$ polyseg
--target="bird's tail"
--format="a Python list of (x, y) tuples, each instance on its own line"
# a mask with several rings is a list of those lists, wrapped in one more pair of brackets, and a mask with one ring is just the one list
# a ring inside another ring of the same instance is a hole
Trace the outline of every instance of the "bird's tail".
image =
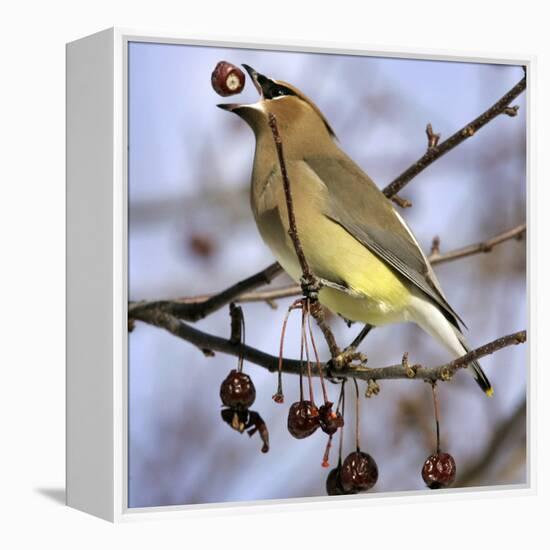
[[(457, 358), (462, 356), (470, 350), (463, 335), (443, 314), (437, 306), (427, 300), (414, 296), (409, 309), (411, 319), (421, 326), (423, 329), (440, 342)], [(477, 383), (487, 396), (491, 397), (493, 394), (493, 389), (489, 380), (477, 360), (469, 364), (468, 368)]]
[(488, 378), (481, 367), (477, 360), (469, 364), (468, 368), (473, 375), (476, 381), (479, 386), (484, 392), (488, 397), (492, 397), (494, 392), (493, 388)]
[[(490, 382), (477, 360), (476, 360), (468, 365), (468, 369), (472, 374), (474, 378), (478, 385), (487, 396), (492, 397), (494, 391)], [(457, 332), (457, 336), (463, 348), (464, 352), (472, 351), (466, 343), (464, 337), (460, 332), (456, 331)]]

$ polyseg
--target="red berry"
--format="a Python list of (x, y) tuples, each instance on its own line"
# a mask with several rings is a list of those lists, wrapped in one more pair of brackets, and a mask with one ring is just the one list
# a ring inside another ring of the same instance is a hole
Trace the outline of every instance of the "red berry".
[(224, 97), (240, 93), (243, 90), (245, 82), (245, 75), (237, 66), (225, 61), (220, 61), (216, 66), (212, 74), (211, 79), (212, 87), (219, 95)]
[(326, 483), (326, 490), (328, 495), (331, 496), (339, 495), (354, 494), (358, 492), (357, 490), (353, 489), (347, 491), (343, 488), (341, 480), (341, 466), (339, 466), (331, 470), (327, 478)]
[(289, 410), (287, 425), (289, 431), (294, 438), (301, 439), (307, 437), (314, 433), (319, 426), (319, 412), (316, 406), (309, 401), (304, 400), (292, 404)]
[(341, 478), (341, 485), (345, 491), (367, 491), (374, 486), (378, 478), (378, 470), (376, 462), (371, 455), (360, 451), (356, 451), (349, 454), (344, 461), (342, 465)]
[(425, 460), (422, 470), (422, 477), (427, 486), (431, 489), (436, 489), (449, 487), (454, 482), (456, 474), (456, 466), (454, 458), (449, 453), (439, 453), (431, 455)]
[(326, 490), (328, 495), (332, 496), (337, 495), (341, 495), (345, 494), (343, 489), (341, 485), (340, 474), (340, 468), (335, 468), (330, 471), (326, 481)]
[(220, 396), (224, 405), (228, 407), (244, 409), (251, 406), (255, 399), (256, 393), (254, 385), (250, 377), (246, 374), (233, 369), (222, 383), (220, 389)]
[(333, 434), (340, 428), (344, 426), (344, 420), (341, 414), (337, 412), (332, 411), (332, 407), (333, 403), (327, 402), (319, 407), (319, 418), (320, 424), (322, 431), (329, 435)]

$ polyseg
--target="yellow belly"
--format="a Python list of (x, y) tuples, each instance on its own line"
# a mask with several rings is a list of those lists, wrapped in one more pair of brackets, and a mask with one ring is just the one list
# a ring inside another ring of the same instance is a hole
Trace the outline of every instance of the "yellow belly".
[[(403, 321), (411, 293), (406, 282), (384, 262), (371, 252), (342, 227), (323, 215), (327, 188), (303, 162), (288, 162), (289, 178), (293, 182), (292, 194), (298, 234), (309, 266), (318, 277), (346, 286), (352, 294), (325, 287), (320, 293), (320, 301), (331, 310), (350, 320), (377, 325)], [(298, 283), (302, 274), (292, 241), (288, 235), (288, 215), (281, 177), (273, 170), (264, 181), (256, 180), (251, 196), (252, 209), (262, 237), (287, 273)]]
[[(349, 320), (378, 325), (403, 321), (405, 309), (409, 302), (410, 292), (406, 282), (381, 260), (341, 227), (320, 214), (307, 217), (303, 212), (296, 215), (300, 240), (309, 265), (315, 274), (330, 281), (347, 286), (352, 294), (326, 287), (321, 290), (319, 298), (322, 304)], [(258, 224), (262, 236), (283, 268), (295, 281), (299, 282), (302, 272), (291, 241), (284, 227), (276, 227), (273, 217), (259, 220)]]

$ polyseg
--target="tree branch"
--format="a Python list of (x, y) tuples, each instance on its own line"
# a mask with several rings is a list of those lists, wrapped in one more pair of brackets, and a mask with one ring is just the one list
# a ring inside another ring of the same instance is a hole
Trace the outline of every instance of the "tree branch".
[[(405, 366), (401, 364), (378, 368), (350, 365), (337, 370), (337, 376), (350, 377), (366, 380), (402, 379), (437, 380), (449, 380), (459, 369), (467, 366), (471, 361), (493, 353), (508, 346), (522, 343), (526, 341), (526, 331), (521, 331), (500, 338), (476, 349), (453, 361), (437, 367), (426, 368), (419, 365)], [(206, 333), (191, 326), (172, 315), (158, 309), (142, 309), (136, 312), (135, 319), (164, 329), (204, 351), (211, 352), (219, 352), (238, 357), (265, 368), (271, 372), (277, 372), (279, 364), (279, 358), (242, 343), (235, 343), (230, 340)], [(282, 365), (282, 372), (299, 375), (303, 364), (298, 360), (283, 358)], [(327, 363), (320, 363), (320, 370), (312, 372), (312, 375), (332, 376), (333, 372)]]
[(494, 247), (509, 240), (516, 239), (520, 240), (526, 232), (526, 224), (521, 224), (511, 229), (501, 233), (490, 239), (445, 253), (441, 253), (437, 250), (432, 253), (429, 258), (431, 264), (434, 265), (481, 253), (487, 253), (492, 251)]
[(128, 312), (129, 318), (138, 318), (140, 311), (157, 310), (176, 316), (181, 319), (194, 322), (199, 320), (216, 311), (233, 301), (241, 294), (264, 284), (269, 284), (273, 278), (282, 272), (281, 266), (277, 263), (274, 263), (263, 270), (229, 287), (220, 293), (209, 296), (205, 299), (200, 298), (186, 298), (179, 300), (146, 301), (132, 302), (129, 305)]
[(522, 93), (526, 88), (526, 75), (519, 82), (486, 111), (458, 131), (446, 140), (439, 144), (436, 143), (433, 147), (429, 147), (425, 154), (383, 189), (384, 194), (390, 199), (402, 190), (411, 180), (435, 161), (455, 147), (473, 135), (480, 129), (500, 114), (510, 114), (508, 107), (510, 103)]
[(510, 345), (524, 343), (527, 338), (526, 331), (521, 331), (516, 333), (496, 339), (490, 343), (477, 348), (467, 353), (461, 357), (447, 364), (445, 368), (450, 376), (452, 377), (456, 371), (469, 365), (473, 361)]

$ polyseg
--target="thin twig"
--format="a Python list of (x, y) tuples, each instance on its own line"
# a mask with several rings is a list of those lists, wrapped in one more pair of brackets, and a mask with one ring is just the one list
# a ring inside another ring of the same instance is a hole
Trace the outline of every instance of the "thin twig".
[(469, 256), (481, 253), (487, 253), (492, 251), (494, 247), (506, 241), (514, 239), (521, 239), (526, 232), (526, 223), (499, 234), (492, 238), (482, 242), (474, 244), (445, 253), (440, 253), (439, 250), (433, 252), (429, 258), (431, 264), (434, 265)]
[(229, 287), (220, 293), (209, 296), (206, 300), (198, 301), (176, 301), (172, 300), (150, 301), (130, 302), (128, 310), (129, 319), (134, 317), (136, 313), (145, 310), (156, 309), (174, 315), (180, 319), (194, 322), (204, 318), (211, 313), (220, 309), (236, 299), (240, 295), (265, 284), (269, 284), (276, 276), (282, 272), (281, 266), (277, 263), (274, 263), (263, 270)]
[(283, 144), (278, 128), (276, 117), (273, 113), (268, 113), (269, 125), (271, 129), (277, 153), (284, 189), (289, 225), (288, 234), (291, 238), (302, 272), (302, 280), (301, 288), (305, 298), (309, 303), (309, 310), (311, 314), (315, 319), (323, 334), (333, 358), (340, 355), (340, 349), (337, 344), (334, 335), (326, 322), (323, 310), (318, 301), (318, 292), (322, 286), (321, 282), (312, 272), (305, 256), (298, 232), (293, 205), (291, 186), (284, 157)]
[(429, 148), (424, 155), (384, 188), (383, 192), (389, 198), (391, 198), (402, 190), (411, 180), (435, 161), (468, 138), (473, 136), (480, 129), (496, 117), (502, 113), (511, 114), (507, 111), (508, 105), (526, 89), (526, 77), (524, 77), (511, 89), (494, 104), (482, 114), (462, 128), (446, 140), (441, 143)]
[(306, 259), (298, 233), (293, 205), (291, 187), (284, 157), (283, 144), (279, 131), (275, 115), (269, 112), (269, 123), (275, 144), (280, 167), (284, 190), (289, 224), (288, 234), (291, 238), (296, 254), (298, 258), (304, 279), (307, 284), (314, 285), (319, 282), (312, 272)]
[(310, 303), (310, 312), (315, 319), (327, 343), (332, 358), (340, 357), (341, 351), (336, 342), (335, 336), (327, 322), (324, 315), (323, 307), (317, 300)]
[(243, 312), (241, 307), (231, 303), (230, 306), (231, 332), (230, 341), (235, 344), (237, 344), (243, 341), (243, 335), (244, 319)]
[(402, 197), (398, 195), (394, 195), (391, 199), (395, 204), (402, 208), (408, 208), (412, 207), (412, 203), (410, 200), (403, 198)]
[(524, 343), (527, 338), (526, 331), (521, 331), (510, 335), (499, 338), (488, 344), (482, 346), (465, 354), (465, 355), (449, 363), (446, 368), (451, 377), (456, 371), (469, 365), (473, 361), (504, 347), (514, 344)]

